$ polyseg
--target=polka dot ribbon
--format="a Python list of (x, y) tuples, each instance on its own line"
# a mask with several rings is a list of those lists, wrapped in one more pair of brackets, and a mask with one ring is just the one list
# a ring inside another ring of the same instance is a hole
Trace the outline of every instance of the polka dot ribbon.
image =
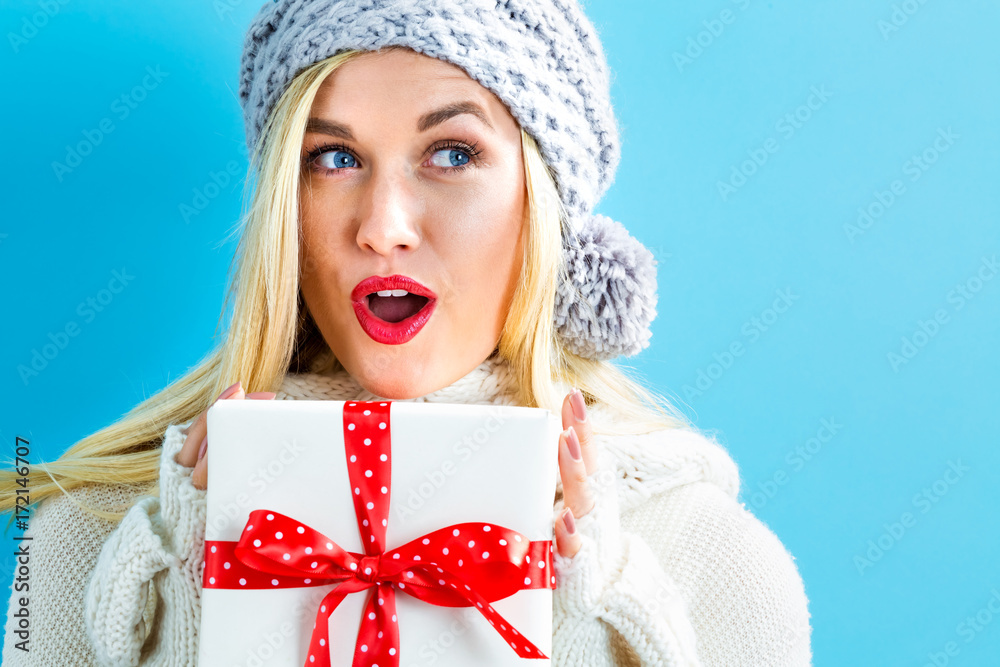
[(251, 512), (239, 542), (207, 540), (203, 587), (229, 589), (266, 589), (336, 585), (319, 604), (305, 667), (330, 667), (328, 618), (346, 596), (372, 587), (356, 641), (353, 667), (399, 667), (399, 639), (395, 600), (396, 589), (431, 604), (454, 607), (475, 606), (521, 658), (540, 659), (548, 658), (489, 605), (524, 589), (555, 588), (551, 541), (531, 541), (514, 530), (489, 523), (468, 522), (443, 527), (389, 551), (384, 548), (391, 486), (390, 402), (345, 402), (343, 412), (345, 455), (364, 554), (345, 551), (330, 538), (292, 518), (263, 508)]

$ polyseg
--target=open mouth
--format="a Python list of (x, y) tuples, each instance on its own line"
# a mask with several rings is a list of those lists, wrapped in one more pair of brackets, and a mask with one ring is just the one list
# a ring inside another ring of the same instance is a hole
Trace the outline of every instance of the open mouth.
[(393, 323), (399, 322), (415, 315), (425, 307), (430, 300), (426, 297), (400, 289), (394, 289), (375, 292), (367, 295), (367, 304), (369, 309), (374, 316), (386, 322)]
[(359, 282), (351, 292), (352, 304), (360, 326), (369, 337), (382, 344), (395, 345), (406, 343), (419, 333), (430, 319), (435, 309), (437, 300), (435, 293), (417, 281), (404, 275), (398, 274), (386, 277), (372, 276)]

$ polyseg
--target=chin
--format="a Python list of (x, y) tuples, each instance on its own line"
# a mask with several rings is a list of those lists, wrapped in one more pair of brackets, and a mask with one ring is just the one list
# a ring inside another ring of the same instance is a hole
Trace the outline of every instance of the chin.
[(402, 400), (420, 397), (444, 388), (471, 371), (491, 354), (495, 347), (491, 345), (481, 354), (472, 353), (470, 361), (463, 361), (470, 350), (457, 350), (455, 355), (443, 354), (436, 346), (416, 345), (416, 339), (407, 345), (391, 346), (377, 344), (372, 341), (362, 341), (351, 349), (343, 366), (362, 388), (377, 396), (391, 400)]
[(355, 368), (347, 368), (348, 371), (364, 389), (380, 397), (392, 400), (399, 400), (418, 397), (434, 391), (435, 387), (427, 383), (431, 379), (425, 371), (423, 364), (413, 363), (404, 355), (391, 355), (384, 352), (376, 352), (372, 354), (362, 353)]
[(402, 400), (419, 397), (434, 391), (433, 388), (425, 388), (418, 382), (408, 377), (402, 377), (390, 374), (382, 374), (376, 377), (366, 378), (357, 378), (360, 385), (368, 391), (380, 397), (392, 400)]

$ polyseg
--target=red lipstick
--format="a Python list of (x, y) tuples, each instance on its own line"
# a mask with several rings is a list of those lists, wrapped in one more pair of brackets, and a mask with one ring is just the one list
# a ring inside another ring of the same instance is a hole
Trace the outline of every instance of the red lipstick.
[[(352, 304), (360, 325), (367, 335), (377, 342), (389, 345), (397, 345), (405, 343), (412, 339), (425, 325), (433, 312), (436, 302), (436, 294), (415, 280), (406, 276), (397, 274), (388, 277), (372, 276), (363, 280), (356, 285), (351, 294)], [(372, 299), (412, 299), (414, 295), (427, 300), (417, 311), (398, 321), (389, 321), (378, 316), (372, 308)], [(393, 296), (381, 297), (375, 293), (390, 290), (405, 290), (409, 295), (402, 297)]]

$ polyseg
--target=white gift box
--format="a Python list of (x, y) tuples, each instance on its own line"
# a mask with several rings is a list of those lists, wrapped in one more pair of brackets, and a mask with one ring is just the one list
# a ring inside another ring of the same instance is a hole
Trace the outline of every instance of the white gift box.
[[(208, 474), (206, 548), (207, 565), (202, 593), (199, 664), (208, 666), (299, 667), (309, 663), (311, 635), (321, 601), (336, 585), (284, 585), (271, 589), (240, 586), (231, 574), (247, 570), (244, 563), (223, 563), (213, 549), (237, 543), (248, 529), (251, 512), (264, 509), (289, 518), (327, 537), (346, 552), (365, 554), (348, 464), (347, 422), (344, 405), (360, 402), (228, 400), (215, 403), (208, 412)], [(386, 431), (391, 442), (391, 459), (385, 464), (390, 476), (384, 543), (387, 552), (453, 524), (482, 523), (514, 530), (535, 544), (552, 540), (560, 420), (548, 410), (513, 406), (388, 402), (374, 403), (390, 413)], [(399, 642), (398, 663), (401, 667), (424, 665), (548, 666), (549, 659), (521, 658), (476, 606), (441, 606), (410, 596), (399, 587), (395, 592)], [(552, 651), (552, 589), (529, 587), (492, 602), (492, 608), (547, 657)], [(328, 618), (330, 665), (340, 667), (351, 666), (371, 588), (348, 594)], [(210, 570), (231, 587), (208, 586)], [(551, 575), (551, 546), (545, 546), (546, 555), (545, 578)]]

